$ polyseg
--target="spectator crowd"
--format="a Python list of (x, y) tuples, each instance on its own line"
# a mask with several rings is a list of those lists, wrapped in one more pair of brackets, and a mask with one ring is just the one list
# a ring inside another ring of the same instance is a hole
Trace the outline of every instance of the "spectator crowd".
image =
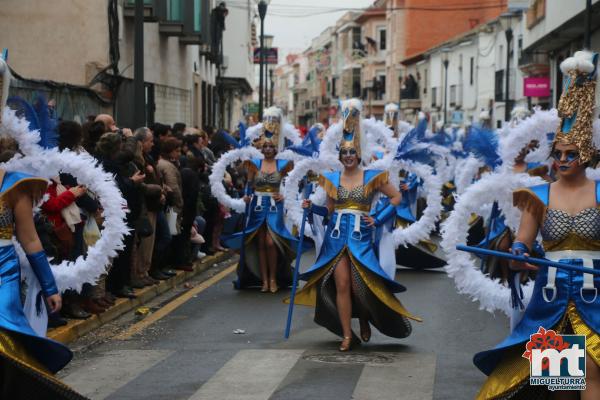
[[(226, 249), (220, 246), (220, 237), (224, 229), (234, 229), (238, 220), (212, 196), (208, 178), (212, 166), (221, 155), (232, 147), (224, 132), (215, 133), (210, 127), (202, 130), (177, 123), (172, 126), (158, 123), (133, 130), (119, 127), (111, 115), (104, 114), (90, 117), (83, 125), (73, 121), (61, 121), (57, 128), (59, 150), (68, 149), (79, 153), (86, 152), (95, 157), (104, 169), (112, 175), (127, 204), (128, 211), (126, 222), (131, 234), (126, 236), (124, 246), (107, 271), (98, 281), (85, 284), (81, 293), (70, 291), (63, 293), (64, 304), (60, 315), (49, 315), (49, 328), (67, 324), (67, 319), (84, 319), (103, 312), (114, 304), (117, 298), (136, 298), (135, 290), (154, 285), (175, 275), (177, 270), (193, 271), (193, 261)], [(102, 206), (90, 190), (77, 182), (77, 176), (63, 173), (52, 179), (47, 191), (47, 197), (35, 219), (37, 229), (45, 249), (54, 264), (86, 255), (87, 248), (95, 243), (102, 233)], [(234, 196), (239, 195), (243, 173), (239, 168), (230, 167), (224, 182)], [(0, 154), (5, 160), (11, 154)]]

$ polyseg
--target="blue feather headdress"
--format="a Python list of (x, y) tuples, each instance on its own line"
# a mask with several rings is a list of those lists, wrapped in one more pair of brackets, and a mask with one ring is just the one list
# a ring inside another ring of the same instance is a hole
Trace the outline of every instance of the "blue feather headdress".
[(16, 112), (18, 116), (26, 119), (29, 123), (29, 129), (32, 131), (39, 131), (40, 135), (40, 141), (39, 145), (45, 148), (53, 148), (58, 146), (57, 122), (56, 118), (52, 116), (46, 100), (44, 96), (38, 95), (33, 105), (19, 97), (9, 97), (7, 101), (7, 105)]
[(478, 125), (473, 125), (467, 135), (463, 143), (463, 148), (465, 152), (470, 153), (482, 161), (488, 166), (492, 168), (499, 166), (502, 162), (501, 158), (498, 152), (499, 141), (498, 140), (498, 136), (494, 130)]
[(417, 125), (417, 126), (410, 130), (401, 140), (396, 152), (395, 159), (398, 160), (407, 160), (433, 165), (437, 154), (433, 151), (431, 146), (426, 143), (425, 138), (428, 123), (426, 119), (422, 118)]
[(250, 142), (246, 136), (246, 127), (241, 121), (238, 126), (239, 134), (239, 141), (230, 134), (225, 131), (222, 131), (223, 136), (227, 141), (230, 144), (235, 148), (242, 148), (250, 145)]
[(309, 157), (319, 153), (319, 151), (321, 140), (317, 136), (319, 131), (319, 127), (313, 126), (308, 132), (301, 143), (302, 144), (289, 146), (288, 149), (301, 155)]

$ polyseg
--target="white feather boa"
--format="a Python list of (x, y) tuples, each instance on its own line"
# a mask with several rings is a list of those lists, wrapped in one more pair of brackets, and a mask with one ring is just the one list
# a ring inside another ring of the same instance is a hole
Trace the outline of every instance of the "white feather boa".
[(548, 133), (556, 132), (560, 122), (556, 108), (549, 111), (543, 111), (536, 108), (533, 115), (521, 121), (513, 127), (506, 127), (504, 132), (500, 137), (499, 150), (499, 154), (503, 162), (501, 168), (506, 171), (510, 171), (513, 169), (515, 160), (520, 152), (533, 140), (539, 141), (539, 148), (529, 154), (526, 158), (528, 162), (544, 162), (550, 154), (550, 145), (547, 138)]
[(29, 128), (29, 122), (23, 118), (19, 118), (16, 114), (16, 112), (5, 106), (2, 118), (2, 122), (0, 125), (0, 136), (7, 136), (15, 139), (18, 144), (19, 150), (26, 156), (37, 154), (43, 150), (43, 148), (37, 144), (40, 140), (40, 135), (39, 131), (31, 131)]
[[(294, 165), (293, 169), (286, 178), (283, 193), (285, 199), (284, 206), (286, 210), (286, 215), (296, 227), (301, 225), (303, 212), (301, 205), (301, 200), (298, 189), (300, 182), (310, 170), (321, 173), (335, 169), (336, 165), (319, 158), (305, 158)], [(324, 190), (317, 190), (311, 198), (312, 202), (317, 205), (325, 205), (326, 197)], [(306, 228), (305, 233), (308, 237), (312, 237), (311, 230)]]
[(212, 171), (209, 177), (209, 181), (211, 186), (211, 193), (219, 202), (225, 206), (238, 212), (244, 212), (245, 208), (245, 204), (242, 198), (235, 199), (228, 195), (222, 182), (226, 172), (226, 168), (231, 164), (239, 160), (246, 161), (253, 159), (262, 159), (263, 157), (262, 153), (253, 146), (247, 146), (245, 147), (231, 150), (223, 154), (215, 164), (213, 164)]
[[(447, 265), (445, 269), (449, 276), (453, 278), (459, 293), (467, 294), (475, 301), (479, 302), (480, 308), (492, 313), (499, 309), (510, 317), (512, 313), (510, 302), (510, 289), (500, 284), (498, 280), (493, 280), (481, 272), (477, 258), (465, 252), (456, 250), (456, 245), (466, 243), (469, 228), (468, 221), (473, 213), (480, 215), (489, 215), (491, 203), (498, 201), (499, 207), (505, 216), (507, 225), (514, 230), (518, 225), (520, 217), (520, 211), (512, 206), (512, 192), (518, 188), (544, 183), (542, 179), (524, 174), (502, 173), (492, 173), (486, 175), (480, 180), (468, 188), (463, 194), (459, 196), (452, 212), (442, 227), (442, 247), (447, 255)], [(529, 283), (523, 287), (526, 300), (530, 298), (533, 284)]]
[(61, 172), (70, 174), (76, 177), (79, 184), (86, 185), (90, 191), (94, 193), (102, 207), (104, 220), (100, 239), (92, 246), (88, 248), (86, 257), (80, 257), (74, 262), (64, 260), (61, 264), (51, 267), (60, 291), (70, 289), (80, 292), (84, 283), (95, 283), (100, 276), (105, 272), (112, 258), (116, 256), (118, 250), (123, 249), (123, 240), (125, 235), (129, 234), (129, 230), (125, 222), (126, 209), (127, 205), (116, 185), (113, 176), (102, 169), (94, 158), (88, 154), (80, 154), (67, 150), (50, 149), (42, 151), (35, 155), (11, 159), (0, 167), (9, 171), (18, 171), (49, 179), (57, 175)]
[(456, 192), (460, 195), (473, 183), (473, 179), (477, 176), (480, 168), (485, 166), (485, 163), (478, 158), (471, 154), (465, 159), (457, 161), (455, 180)]
[(396, 247), (417, 243), (430, 237), (431, 232), (435, 229), (435, 225), (440, 216), (442, 209), (442, 199), (441, 190), (443, 182), (440, 176), (433, 173), (433, 169), (429, 165), (402, 160), (395, 160), (390, 164), (386, 163), (385, 157), (383, 160), (377, 160), (370, 165), (368, 169), (381, 169), (389, 171), (390, 181), (395, 187), (399, 187), (399, 171), (404, 170), (413, 173), (424, 181), (424, 188), (427, 206), (422, 215), (417, 221), (406, 227), (399, 227), (394, 229), (392, 236)]

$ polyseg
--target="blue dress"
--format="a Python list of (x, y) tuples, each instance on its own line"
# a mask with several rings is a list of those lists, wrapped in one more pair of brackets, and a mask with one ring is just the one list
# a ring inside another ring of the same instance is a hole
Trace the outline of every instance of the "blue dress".
[[(560, 333), (572, 333), (586, 335), (588, 343), (587, 354), (600, 366), (600, 348), (593, 344), (600, 343), (600, 297), (594, 297), (595, 288), (600, 288), (600, 277), (594, 274), (592, 282), (593, 288), (584, 290), (584, 277), (582, 273), (557, 269), (555, 279), (549, 279), (549, 268), (540, 267), (536, 276), (532, 296), (522, 319), (507, 338), (493, 349), (481, 352), (475, 355), (474, 362), (479, 369), (489, 376), (479, 395), (479, 399), (500, 398), (509, 398), (515, 394), (528, 395), (542, 389), (528, 385), (529, 373), (529, 361), (521, 356), (531, 335), (537, 332), (540, 326), (546, 329), (553, 329)], [(548, 209), (550, 183), (514, 191), (514, 204), (520, 208), (528, 210), (534, 214), (540, 223), (543, 245), (547, 258), (554, 259), (552, 252), (569, 250), (587, 254), (596, 252), (600, 260), (600, 207), (588, 208), (572, 216), (561, 210)], [(580, 266), (584, 263), (582, 259), (558, 257), (560, 261)], [(596, 183), (596, 203), (600, 205), (600, 186)], [(593, 268), (600, 268), (600, 262), (593, 256)], [(548, 286), (555, 289), (543, 289)]]
[[(280, 184), (283, 177), (293, 164), (286, 160), (276, 160), (277, 168), (275, 172), (269, 174), (261, 172), (262, 160), (254, 160), (245, 163), (246, 168), (255, 170), (255, 175), (253, 184), (254, 194), (249, 209), (245, 234), (241, 231), (231, 235), (223, 236), (222, 241), (226, 247), (239, 250), (244, 246), (244, 265), (238, 264), (238, 274), (242, 287), (261, 285), (261, 280), (257, 236), (256, 235), (261, 227), (266, 227), (278, 250), (278, 264), (277, 280), (281, 285), (288, 286), (292, 280), (292, 262), (296, 257), (298, 239), (291, 234), (285, 226), (284, 217), (284, 202), (275, 202), (271, 196), (279, 191)], [(304, 240), (303, 251), (310, 249), (310, 243)]]
[[(5, 172), (0, 187), (0, 370), (12, 369), (10, 388), (5, 381), (0, 386), (0, 393), (18, 393), (21, 399), (24, 393), (46, 392), (50, 397), (50, 393), (63, 393), (51, 398), (81, 398), (75, 393), (50, 375), (62, 369), (72, 358), (72, 352), (62, 344), (44, 337), (38, 336), (31, 327), (24, 313), (21, 298), (21, 270), (17, 253), (11, 242), (14, 226), (13, 213), (7, 202), (10, 196), (30, 195), (34, 198), (40, 198), (47, 186), (47, 181), (17, 172)], [(55, 293), (56, 288), (51, 271), (47, 265), (40, 267), (31, 266), (43, 287), (52, 287)], [(43, 297), (38, 300), (43, 302)]]
[(321, 249), (315, 264), (300, 277), (308, 282), (297, 294), (294, 303), (315, 306), (315, 321), (337, 335), (343, 336), (336, 305), (333, 272), (342, 256), (348, 255), (351, 263), (351, 277), (353, 281), (353, 317), (368, 316), (369, 322), (385, 335), (398, 338), (408, 337), (412, 329), (409, 319), (421, 321), (407, 311), (393, 293), (406, 291), (405, 287), (389, 277), (381, 267), (375, 250), (374, 235), (374, 228), (366, 225), (361, 219), (361, 215), (368, 215), (373, 198), (380, 186), (388, 182), (388, 175), (387, 171), (365, 170), (363, 185), (349, 191), (340, 184), (341, 172), (324, 173), (320, 177), (320, 183), (328, 195), (335, 200), (335, 209), (329, 220)]

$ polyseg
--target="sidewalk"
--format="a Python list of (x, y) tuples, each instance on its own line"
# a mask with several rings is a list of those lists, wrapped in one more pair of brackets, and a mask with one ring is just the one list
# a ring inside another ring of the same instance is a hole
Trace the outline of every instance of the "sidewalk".
[(114, 305), (101, 314), (95, 314), (84, 320), (69, 320), (67, 325), (57, 328), (48, 330), (47, 337), (65, 344), (73, 341), (95, 329), (145, 304), (154, 298), (183, 283), (198, 274), (205, 271), (215, 264), (225, 260), (230, 257), (234, 253), (228, 252), (219, 252), (214, 255), (205, 257), (194, 264), (194, 271), (190, 272), (180, 271), (176, 271), (177, 275), (167, 280), (161, 281), (156, 285), (134, 290), (138, 298), (132, 299), (119, 298)]

